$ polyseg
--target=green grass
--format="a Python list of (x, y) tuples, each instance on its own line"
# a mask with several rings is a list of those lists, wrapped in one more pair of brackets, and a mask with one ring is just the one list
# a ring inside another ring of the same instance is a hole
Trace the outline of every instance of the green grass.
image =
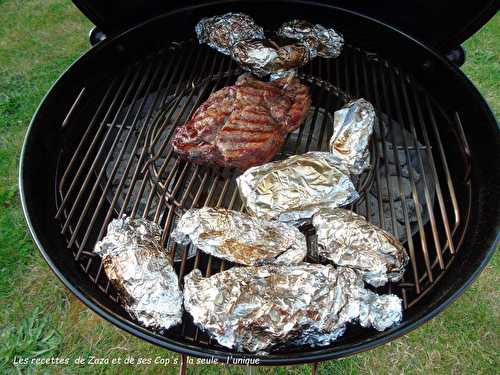
[(41, 313), (39, 309), (35, 308), (30, 316), (24, 319), (17, 325), (13, 325), (3, 330), (2, 334), (0, 338), (4, 344), (0, 352), (0, 365), (4, 368), (9, 367), (11, 359), (22, 358), (38, 358), (44, 356), (49, 356), (57, 353), (62, 343), (62, 337), (55, 329), (51, 328), (51, 323), (49, 319)]
[[(173, 374), (177, 372), (176, 366), (151, 365), (147, 366), (116, 364), (89, 366), (74, 364), (74, 358), (91, 356), (109, 358), (144, 357), (151, 358), (160, 357), (175, 360), (177, 355), (146, 343), (123, 332), (94, 315), (61, 286), (37, 253), (28, 234), (20, 208), (17, 185), (17, 166), (22, 139), (30, 119), (38, 104), (51, 84), (66, 67), (88, 48), (87, 33), (91, 25), (69, 1), (55, 0), (48, 1), (0, 0), (0, 373), (109, 374)], [(499, 311), (499, 259), (498, 254), (479, 278), (465, 294), (436, 318), (410, 334), (372, 351), (341, 360), (322, 363), (319, 369), (319, 374), (384, 374), (388, 373), (433, 374), (497, 374), (500, 365), (498, 355), (500, 347), (498, 335)], [(499, 55), (500, 17), (496, 16), (491, 22), (465, 44), (468, 56), (464, 71), (476, 83), (498, 117), (500, 113), (499, 87), (500, 83)], [(48, 365), (38, 366), (30, 364), (13, 367), (14, 356), (33, 358), (57, 357), (70, 359), (69, 365)], [(245, 369), (236, 367), (191, 366), (192, 374), (243, 374)], [(308, 374), (308, 365), (288, 368), (260, 368), (258, 374)]]

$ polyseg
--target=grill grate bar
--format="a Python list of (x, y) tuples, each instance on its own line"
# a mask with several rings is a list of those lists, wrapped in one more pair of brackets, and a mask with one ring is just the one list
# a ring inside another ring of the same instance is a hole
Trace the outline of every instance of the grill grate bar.
[[(73, 154), (62, 151), (57, 184), (59, 195), (57, 215), (69, 247), (83, 270), (101, 290), (116, 301), (116, 294), (102, 270), (102, 262), (92, 251), (93, 243), (105, 236), (107, 224), (117, 215), (141, 216), (155, 221), (163, 228), (162, 243), (174, 259), (181, 286), (185, 274), (198, 267), (206, 276), (230, 268), (234, 264), (207, 255), (192, 247), (176, 244), (168, 237), (184, 210), (204, 206), (224, 207), (242, 211), (244, 207), (240, 199), (235, 181), (238, 172), (232, 169), (198, 165), (179, 159), (170, 146), (170, 139), (176, 127), (184, 123), (211, 93), (233, 82), (240, 70), (231, 59), (193, 42), (187, 42), (172, 46), (118, 73), (102, 93), (102, 100), (88, 103), (92, 86), (86, 86), (85, 100), (76, 99), (70, 111), (74, 113), (83, 105), (93, 106), (95, 110)], [(350, 208), (366, 217), (371, 222), (390, 231), (404, 243), (410, 254), (411, 266), (400, 283), (387, 285), (385, 289), (401, 295), (406, 309), (413, 306), (437, 283), (453, 260), (453, 255), (460, 246), (468, 220), (461, 222), (459, 208), (468, 207), (457, 200), (455, 189), (459, 184), (460, 200), (462, 187), (470, 176), (470, 156), (458, 113), (447, 114), (409, 75), (376, 55), (348, 45), (340, 58), (333, 60), (316, 59), (298, 75), (311, 86), (313, 105), (304, 125), (286, 138), (281, 157), (313, 150), (326, 150), (333, 131), (333, 112), (351, 98), (364, 97), (372, 102), (377, 112), (378, 122), (372, 140), (372, 169), (356, 182), (361, 197)], [(442, 121), (453, 126), (453, 131), (463, 149), (465, 181), (458, 181), (449, 169), (442, 141), (451, 127), (441, 126)], [(194, 325), (187, 315), (182, 325), (173, 330), (172, 334), (194, 342), (220, 347)], [(67, 127), (78, 117), (68, 116)]]
[[(305, 152), (310, 151), (310, 146), (314, 132), (314, 129), (317, 125), (317, 120), (319, 112), (320, 106), (325, 101), (324, 97), (325, 93), (325, 88), (322, 84), (319, 89), (320, 91), (313, 115), (311, 120), (309, 124), (309, 130), (305, 147)], [(317, 61), (319, 75), (321, 75), (321, 66), (319, 58)], [(298, 149), (300, 137), (298, 137), (296, 144), (296, 150)], [(310, 74), (313, 75), (312, 68), (312, 63), (311, 65), (311, 70)], [(324, 119), (326, 116), (326, 111), (323, 116)], [(332, 96), (327, 93), (327, 97)], [(323, 120), (322, 125), (325, 121)]]
[[(182, 96), (177, 93), (181, 90), (181, 94), (185, 92), (187, 85), (181, 89), (182, 86), (182, 80), (186, 72), (185, 68), (182, 74), (179, 78), (178, 84), (176, 86), (173, 96), (177, 98), (175, 102), (171, 105), (169, 110), (165, 118), (160, 121), (162, 121), (162, 125), (159, 130), (154, 133), (153, 140), (150, 144), (155, 144), (158, 138), (166, 125), (169, 123), (177, 108), (180, 104), (182, 100)], [(160, 149), (152, 159), (156, 159), (160, 157), (164, 149)], [(192, 71), (189, 78), (188, 77), (188, 82), (192, 82), (194, 78), (194, 71)], [(150, 152), (153, 153), (153, 150), (150, 146)]]
[[(175, 78), (179, 78), (178, 82), (175, 89), (175, 92), (177, 92), (182, 82), (182, 78), (183, 78), (186, 72), (185, 68), (181, 74), (182, 75), (178, 75), (178, 71), (180, 66), (180, 64), (176, 64), (173, 71), (170, 76), (167, 86), (165, 90), (165, 95), (168, 95), (170, 92), (170, 88), (171, 88), (173, 83), (174, 83)], [(179, 53), (182, 59), (186, 59), (186, 63), (186, 65), (189, 65), (189, 60), (187, 60), (187, 58), (191, 56), (186, 53), (190, 52), (186, 49), (182, 49)], [(167, 101), (167, 97), (163, 100)], [(155, 129), (151, 128), (151, 132)]]
[(349, 58), (350, 54), (350, 50), (348, 50), (348, 51), (344, 56), (343, 66), (344, 80), (344, 87), (346, 92), (352, 92), (350, 84), (350, 73), (349, 71), (350, 67)]
[[(430, 122), (436, 138), (440, 157), (449, 191), (449, 193), (452, 203), (455, 219), (455, 223), (454, 230), (460, 225), (460, 215), (456, 196), (454, 187), (449, 170), (447, 161), (440, 135), (437, 126), (434, 112), (431, 104), (430, 99), (427, 95), (425, 98), (427, 108), (429, 112), (431, 121)], [(448, 240), (448, 244), (451, 252), (453, 255), (455, 251), (452, 239), (452, 234), (450, 230), (448, 222), (448, 217), (444, 218), (445, 222), (445, 228)]]
[[(399, 237), (398, 229), (396, 222), (396, 218), (393, 193), (389, 181), (389, 169), (387, 149), (388, 149), (383, 133), (384, 129), (383, 127), (384, 123), (381, 120), (383, 117), (379, 110), (376, 110), (380, 128), (378, 131), (374, 131), (374, 135), (376, 136), (377, 142), (381, 142), (384, 168), (385, 172), (385, 178), (386, 186), (389, 198), (389, 204), (391, 215), (391, 219), (393, 231), (391, 232), (397, 237)], [(413, 277), (415, 281), (415, 285), (416, 293), (420, 295), (421, 289), (418, 277), (418, 271), (411, 233), (409, 235), (410, 259), (413, 272)], [(380, 103), (379, 92), (377, 88), (377, 82), (379, 78), (383, 82), (382, 69), (382, 64), (379, 64), (379, 76), (374, 68), (372, 71), (373, 86), (375, 108), (381, 108)], [(401, 193), (400, 170), (398, 170), (398, 177), (399, 189)], [(377, 191), (379, 197), (378, 200), (382, 202), (382, 189)], [(396, 152), (393, 153), (397, 164), (400, 162)], [(403, 207), (404, 195), (400, 193), (401, 203)], [(408, 216), (404, 214), (406, 229), (408, 224), (407, 220)], [(390, 290), (393, 289), (391, 283), (389, 286)], [(395, 144), (393, 136), (392, 143)], [(407, 230), (407, 237), (409, 232)], [(384, 94), (384, 100), (386, 95)]]
[[(179, 124), (182, 117), (186, 111), (191, 100), (195, 92), (196, 91), (192, 90), (187, 99), (184, 106), (176, 118), (172, 123), (175, 124)], [(163, 163), (160, 169), (156, 174), (157, 176), (161, 176), (167, 166), (170, 159), (173, 154), (173, 148), (169, 148), (169, 153), (167, 157)], [(169, 145), (169, 141), (174, 132), (175, 128), (176, 127), (172, 127), (171, 131), (170, 131), (162, 145), (161, 150), (163, 150)], [(223, 64), (221, 64), (220, 69), (218, 73), (219, 78), (218, 82), (223, 77), (222, 70)], [(201, 102), (202, 95), (197, 100)], [(231, 67), (231, 60), (229, 63), (229, 67)], [(196, 107), (192, 107), (192, 109), (199, 107), (197, 105)], [(160, 155), (162, 153), (157, 153)]]
[[(423, 223), (422, 216), (413, 168), (408, 168), (409, 179), (411, 184), (412, 196), (414, 204), (416, 217), (418, 225), (418, 230), (420, 237), (420, 242), (427, 272), (428, 273), (430, 282), (433, 282), (432, 270), (427, 243), (426, 233), (423, 227)], [(390, 68), (389, 77), (393, 94), (394, 92), (394, 101), (396, 109), (397, 119), (401, 125), (404, 123), (401, 104), (396, 86), (395, 78), (396, 72), (394, 68)], [(407, 162), (411, 159), (405, 132), (402, 135), (402, 140)], [(391, 131), (394, 138), (394, 123), (392, 123)], [(399, 163), (398, 166), (399, 173), (401, 173), (401, 169)], [(405, 201), (405, 210), (407, 216), (406, 199)], [(410, 233), (411, 229), (407, 226)], [(401, 180), (400, 175), (399, 178)]]
[[(160, 136), (164, 130), (170, 122), (171, 118), (174, 113), (177, 106), (183, 98), (183, 95), (179, 95), (176, 104), (172, 106), (167, 117), (163, 122), (163, 125), (155, 135), (154, 139), (152, 140), (151, 145), (155, 145), (158, 141)], [(150, 159), (150, 163), (154, 162), (154, 161), (159, 159), (165, 150), (169, 145), (169, 141), (173, 134), (176, 126), (172, 126), (165, 139), (162, 143), (159, 149), (154, 156)], [(160, 180), (161, 175), (171, 159), (174, 151), (170, 147), (168, 153), (159, 171), (154, 173)], [(181, 117), (185, 112), (195, 92), (193, 89), (189, 95), (182, 109), (172, 124), (178, 124)], [(201, 99), (206, 92), (208, 88), (208, 81), (198, 99), (198, 102), (201, 103)], [(216, 65), (215, 63), (217, 59), (215, 57), (212, 64), (212, 73)], [(221, 67), (222, 70), (222, 64)]]
[[(178, 81), (175, 87), (174, 94), (179, 92), (183, 84), (183, 80), (185, 75), (187, 71), (187, 67), (193, 55), (193, 51), (185, 48), (183, 51), (182, 56), (188, 56), (184, 69), (182, 71), (180, 76), (176, 75), (179, 65), (175, 66), (175, 72), (172, 76), (167, 86), (166, 93), (170, 88), (176, 76)], [(156, 185), (153, 185), (149, 193), (142, 215), (143, 218), (147, 218), (152, 203), (155, 196), (156, 190)], [(161, 121), (165, 122), (169, 121), (181, 99), (181, 96), (178, 96), (171, 106), (166, 119)], [(140, 191), (140, 196), (142, 196), (146, 186), (147, 180), (148, 179), (144, 178), (141, 184)], [(132, 212), (135, 214), (137, 211), (140, 200), (141, 199), (137, 199), (134, 205)], [(151, 159), (145, 163), (143, 169), (143, 174), (151, 161)], [(152, 127), (150, 131), (155, 131)], [(193, 70), (191, 74), (194, 72)], [(151, 148), (149, 151), (151, 152)]]
[[(98, 116), (101, 112), (104, 107), (105, 102), (107, 101), (112, 89), (117, 83), (118, 79), (115, 77), (111, 83), (106, 90), (105, 94), (101, 101), (99, 106), (93, 116), (77, 147), (75, 152), (71, 158), (66, 169), (63, 174), (59, 183), (60, 191), (63, 189), (66, 184), (66, 180), (70, 172), (73, 168), (75, 161), (88, 137), (97, 120)], [(64, 208), (62, 204), (60, 208), (56, 214), (56, 218), (59, 218)], [(72, 182), (74, 185), (76, 178)], [(79, 102), (78, 98), (75, 103)], [(68, 126), (66, 124), (64, 127)], [(65, 118), (69, 118), (68, 116)], [(90, 150), (87, 151), (90, 152)]]
[(184, 166), (180, 175), (177, 179), (177, 182), (171, 192), (172, 193), (168, 193), (166, 187), (165, 190), (166, 192), (169, 197), (169, 201), (171, 200), (170, 198), (176, 195), (182, 185), (183, 179), (186, 174), (187, 171), (190, 166), (190, 164), (188, 163), (184, 163)]
[[(313, 125), (313, 120), (308, 121), (310, 117), (311, 116), (308, 116), (305, 121), (303, 126), (299, 127), (299, 132), (296, 140), (294, 150), (294, 154), (296, 154), (299, 152), (300, 142), (302, 138), (304, 130), (309, 124), (310, 129)], [(314, 121), (317, 118), (319, 107), (320, 106), (316, 104), (313, 116)], [(320, 90), (320, 95), (318, 99), (320, 101), (322, 97), (323, 91), (323, 87), (321, 87)], [(309, 69), (312, 76), (312, 64), (310, 64), (310, 69)], [(310, 131), (310, 135), (312, 135), (311, 130)]]
[[(389, 169), (387, 163), (388, 158), (387, 153), (387, 148), (385, 139), (378, 129), (375, 129), (373, 133), (376, 140), (382, 144), (382, 157), (384, 161), (385, 171), (385, 180), (389, 198), (389, 205), (391, 214), (392, 230), (393, 234), (397, 237), (399, 237), (396, 221), (396, 217), (393, 204), (394, 200), (392, 194), (392, 190), (389, 184)], [(377, 114), (378, 119), (382, 119), (382, 113), (378, 110), (379, 106), (379, 97), (377, 87), (377, 76), (375, 70), (373, 70), (372, 73), (374, 91), (374, 100), (371, 102), (374, 103), (375, 110)], [(382, 199), (381, 193), (383, 189), (377, 190), (380, 202)], [(383, 124), (381, 120), (379, 120), (379, 124), (382, 129)]]
[(81, 101), (85, 93), (87, 87), (83, 87), (73, 103), (61, 125), (62, 130), (66, 127), (70, 120), (73, 115), (75, 108), (77, 108)]
[[(409, 218), (407, 205), (407, 201), (405, 197), (401, 175), (401, 164), (398, 150), (394, 147), (392, 147), (395, 161), (398, 183), (401, 205), (403, 212), (409, 251), (416, 284), (419, 285), (418, 276), (418, 269), (416, 261), (415, 250), (413, 239), (409, 222)], [(388, 95), (388, 91), (386, 81), (386, 73), (384, 67), (380, 65), (381, 76), (380, 74), (382, 85), (382, 94), (384, 105), (388, 113), (393, 113)], [(396, 145), (394, 123), (392, 115), (389, 120), (390, 128), (389, 126), (390, 137), (393, 145)], [(426, 261), (426, 265), (428, 264), (427, 270), (431, 272), (430, 265), (427, 258)], [(432, 273), (428, 273), (431, 280), (432, 282)], [(427, 255), (426, 251), (424, 253), (424, 259)], [(418, 205), (415, 201), (415, 207)], [(418, 289), (417, 293), (419, 293)]]
[(469, 182), (470, 180), (472, 167), (471, 162), (472, 157), (469, 145), (467, 140), (465, 134), (460, 116), (458, 112), (454, 112), (453, 116), (460, 138), (463, 145), (463, 155), (466, 162), (466, 167), (463, 180), (465, 182)]
[(361, 97), (360, 84), (359, 74), (358, 67), (358, 51), (354, 49), (353, 51), (352, 49), (353, 65), (354, 78), (355, 86), (355, 97), (357, 98)]
[[(331, 137), (325, 136), (325, 130), (328, 135), (328, 130), (326, 129), (327, 123), (327, 118), (328, 118), (327, 114), (332, 107), (334, 100), (333, 95), (327, 95), (326, 103), (324, 109), (326, 114), (323, 116), (319, 135), (317, 143), (317, 149), (327, 149), (328, 145), (328, 139)], [(329, 83), (331, 80), (331, 76), (330, 72), (331, 70), (331, 66), (329, 63), (326, 70), (326, 77)]]
[[(143, 125), (148, 123), (155, 107), (156, 107), (159, 97), (160, 90), (163, 85), (167, 75), (168, 69), (164, 71), (157, 90), (154, 96), (154, 100), (144, 119), (135, 143), (128, 159), (122, 176), (107, 212), (105, 219), (98, 236), (98, 240), (102, 239), (106, 228), (110, 221), (119, 197), (122, 194), (124, 185), (135, 158), (147, 129), (147, 126)], [(150, 86), (154, 83), (164, 60), (162, 58), (153, 78), (151, 81)], [(136, 180), (137, 176), (137, 170), (131, 178), (132, 182), (129, 187), (132, 187)], [(129, 200), (125, 199), (122, 210), (124, 210)], [(143, 154), (141, 151), (141, 156), (139, 157), (139, 161), (143, 160)], [(147, 91), (151, 92), (151, 87), (149, 87)], [(124, 212), (120, 212), (120, 216)], [(139, 166), (140, 162), (136, 164)]]
[(423, 114), (421, 106), (420, 100), (418, 100), (419, 95), (416, 91), (415, 87), (413, 87), (413, 92), (414, 96), (417, 100), (415, 101), (419, 120), (418, 122), (419, 128), (424, 137), (424, 141), (427, 147), (427, 156), (431, 161), (431, 165), (432, 173), (434, 178), (436, 193), (440, 209), (442, 220), (444, 225), (449, 249), (452, 254), (454, 253), (454, 247), (452, 239), (451, 232), (449, 225), (448, 217), (438, 175), (436, 170), (434, 158), (431, 152), (430, 142), (427, 130), (425, 125), (422, 125), (426, 122), (423, 118)]
[[(163, 131), (165, 126), (168, 125), (169, 120), (164, 120), (163, 125), (158, 130), (155, 134), (155, 136), (151, 142), (151, 144), (156, 144), (160, 135)], [(212, 75), (216, 65), (217, 57), (218, 56), (214, 56), (214, 58), (212, 61), (212, 65), (211, 70), (209, 74)], [(159, 158), (164, 150), (164, 148), (162, 148), (155, 154), (156, 155), (152, 158), (155, 159)], [(182, 98), (182, 95), (177, 95), (179, 102)], [(172, 110), (170, 113), (169, 111), (169, 116), (172, 116), (173, 112)], [(180, 78), (179, 80), (179, 84), (182, 82)], [(177, 93), (178, 89), (176, 89)]]
[[(441, 248), (433, 207), (428, 180), (426, 174), (422, 173), (425, 200), (428, 214), (431, 225), (431, 229), (435, 248), (441, 270), (444, 270), (444, 261)], [(415, 122), (412, 110), (409, 102), (407, 86), (402, 75), (400, 77), (403, 97), (409, 121), (409, 128), (413, 137), (413, 146), (416, 152), (418, 162), (421, 170), (424, 170), (424, 165), (422, 155), (423, 150), (417, 146), (417, 135), (415, 127)]]
[[(67, 246), (72, 247), (80, 228), (84, 221), (84, 217), (90, 207), (92, 200), (96, 194), (99, 183), (113, 154), (112, 152), (117, 145), (124, 128), (123, 124), (118, 131), (118, 135), (116, 136), (103, 164), (88, 198), (86, 202), (70, 240)], [(145, 83), (151, 68), (151, 64), (149, 64), (145, 73), (133, 97), (133, 102), (135, 103)], [(121, 158), (132, 133), (131, 129), (127, 132), (126, 140), (119, 153), (118, 159)], [(130, 105), (125, 116), (124, 124), (132, 112), (132, 105)], [(77, 199), (72, 209), (76, 208), (79, 200)], [(75, 258), (79, 258), (82, 247), (77, 254)], [(119, 113), (119, 111), (112, 122), (115, 123)], [(122, 104), (124, 104), (125, 100), (129, 95), (126, 95)], [(132, 85), (129, 88), (131, 94)], [(95, 211), (94, 215), (98, 213)]]
[[(97, 136), (95, 136), (84, 157), (73, 179), (67, 192), (64, 196), (56, 214), (55, 218), (59, 219), (67, 203), (70, 196), (73, 192), (76, 186), (76, 182), (79, 180), (80, 174), (83, 170), (83, 167), (92, 154), (92, 151), (97, 144), (98, 134), (104, 129), (107, 119), (111, 113), (114, 106), (120, 94), (131, 71), (129, 70), (120, 85), (104, 117), (98, 130)], [(104, 107), (104, 105), (114, 86), (118, 81), (118, 77), (116, 77), (107, 90), (98, 108), (82, 138), (82, 139), (67, 166), (59, 184), (60, 189), (63, 189), (67, 178), (73, 168), (83, 146), (88, 136), (92, 134), (91, 130), (96, 122), (101, 111)]]
[[(158, 104), (162, 106), (165, 102), (168, 91), (168, 87), (162, 89), (167, 77), (173, 66), (174, 59), (170, 59), (170, 61), (164, 71), (163, 75), (159, 84), (156, 96), (155, 101), (151, 107), (149, 112), (147, 116), (148, 121), (150, 119), (153, 111)], [(142, 146), (140, 155), (137, 164), (133, 173), (129, 188), (125, 196), (124, 201), (120, 210), (119, 216), (123, 215), (125, 210), (128, 205), (133, 192), (135, 185), (140, 174), (141, 164), (145, 157), (146, 148)], [(147, 129), (145, 136), (147, 140), (148, 134), (151, 130), (151, 127)], [(161, 92), (162, 90), (163, 92), (158, 102), (158, 92)], [(135, 214), (135, 204), (132, 210), (132, 216), (136, 215)], [(147, 124), (146, 120), (143, 124)], [(141, 193), (138, 195), (142, 195), (142, 191)]]
[[(364, 85), (366, 93), (367, 98), (371, 98), (373, 97), (370, 91), (370, 85), (367, 72), (366, 59), (361, 58), (361, 64), (365, 85)], [(377, 200), (378, 204), (377, 205), (379, 213), (379, 222), (381, 227), (385, 229), (385, 217), (383, 209), (382, 198), (380, 194), (377, 194)], [(376, 191), (381, 191), (380, 171), (377, 167), (375, 170), (375, 181)], [(375, 147), (375, 156), (378, 161), (380, 158), (379, 151), (379, 147)], [(368, 213), (369, 203), (368, 198), (366, 199), (367, 211)], [(366, 215), (369, 217), (371, 215)]]
[[(97, 240), (101, 240), (103, 236), (111, 217), (118, 198), (122, 191), (124, 182), (136, 153), (141, 140), (144, 133), (147, 128), (146, 126), (142, 126), (124, 172), (109, 208), (98, 236)], [(169, 63), (168, 63), (163, 73), (158, 86), (153, 103), (150, 107), (142, 124), (147, 124), (152, 115), (152, 114), (158, 103), (159, 95), (173, 64), (173, 60), (171, 58)], [(125, 197), (122, 207), (118, 216), (121, 216), (127, 206), (139, 174), (139, 169), (140, 163), (144, 156), (144, 146), (142, 150), (134, 172), (131, 181), (129, 189)], [(101, 274), (103, 264), (100, 262), (96, 277), (94, 282), (97, 282)], [(166, 89), (161, 96), (160, 103), (164, 102), (167, 92)], [(163, 60), (163, 56), (160, 55), (158, 69), (162, 66)], [(109, 290), (109, 280), (107, 283), (106, 290)], [(151, 84), (156, 80), (153, 77)], [(155, 73), (155, 78), (158, 71), (158, 70)], [(149, 87), (148, 92), (151, 91)]]
[[(64, 234), (68, 227), (70, 221), (83, 195), (84, 190), (89, 183), (94, 171), (97, 167), (97, 165), (101, 156), (105, 150), (105, 146), (112, 133), (113, 128), (109, 127), (104, 139), (99, 148), (90, 168), (89, 169), (84, 181), (80, 188), (76, 198), (72, 206), (64, 224), (61, 233)], [(118, 115), (132, 90), (133, 87), (139, 76), (140, 70), (138, 68), (132, 80), (132, 81), (129, 85), (125, 94), (118, 108), (118, 110), (112, 123), (116, 122)], [(107, 120), (107, 116), (111, 113), (113, 106), (111, 106), (102, 123), (101, 129), (106, 128), (105, 124)], [(126, 77), (123, 81), (123, 84), (120, 88), (120, 93), (128, 78), (129, 74)], [(61, 206), (62, 207), (69, 196), (72, 192), (68, 192)], [(113, 149), (119, 138), (115, 138), (112, 149)], [(111, 150), (108, 150), (108, 157), (112, 156)], [(100, 135), (100, 131), (94, 138), (94, 141)], [(119, 131), (121, 135), (122, 127), (121, 127)], [(83, 170), (83, 166), (79, 169)], [(82, 213), (79, 217), (83, 217)], [(72, 246), (69, 244), (68, 248)]]
[[(143, 109), (146, 102), (146, 98), (150, 95), (156, 77), (162, 65), (158, 64), (150, 80), (144, 96), (133, 119), (132, 123), (123, 142), (123, 145), (116, 159), (111, 172), (105, 185), (93, 214), (82, 241), (80, 245), (80, 251), (84, 248), (92, 231), (100, 209), (104, 203), (114, 177), (115, 176), (122, 161), (123, 156), (128, 147), (131, 137), (134, 133), (134, 131), (138, 125), (139, 116)], [(121, 182), (115, 194), (113, 201), (116, 201), (120, 192), (122, 186), (129, 169), (134, 153), (132, 152), (122, 177)], [(104, 225), (101, 225), (98, 240), (100, 240), (105, 228), (108, 224), (106, 220), (104, 220)], [(153, 64), (151, 64), (148, 69), (141, 84), (144, 85), (147, 80), (146, 77), (148, 77)], [(141, 92), (142, 86), (137, 90), (137, 94)], [(136, 145), (139, 143), (140, 135), (136, 141)], [(76, 236), (76, 229), (73, 234), (72, 238)], [(125, 123), (128, 118), (128, 112), (124, 122)], [(145, 126), (141, 127), (141, 135)], [(132, 109), (132, 105), (128, 108)], [(112, 201), (112, 207), (114, 204)]]

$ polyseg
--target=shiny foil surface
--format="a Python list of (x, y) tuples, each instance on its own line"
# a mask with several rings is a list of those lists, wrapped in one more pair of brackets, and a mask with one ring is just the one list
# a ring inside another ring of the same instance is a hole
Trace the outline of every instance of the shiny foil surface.
[(119, 294), (121, 301), (129, 313), (145, 326), (160, 330), (164, 330), (181, 322), (182, 312), (182, 294), (179, 287), (178, 278), (171, 264), (170, 255), (160, 246), (161, 230), (157, 224), (144, 219), (134, 219), (124, 216), (110, 222), (106, 236), (95, 245), (94, 252), (102, 257), (104, 271)]
[(400, 321), (402, 314), (401, 300), (395, 296), (379, 296), (365, 289), (359, 275), (353, 270), (341, 267), (336, 269), (331, 265), (324, 265), (303, 263), (299, 265), (283, 266), (269, 265), (258, 267), (237, 267), (205, 278), (197, 268), (185, 277), (184, 292), (184, 307), (192, 316), (195, 324), (205, 330), (223, 346), (241, 351), (265, 353), (274, 348), (290, 345), (307, 345), (316, 346), (327, 345), (345, 332), (347, 324), (362, 319), (360, 323), (366, 326), (383, 329)]
[(314, 215), (312, 223), (316, 230), (318, 249), (318, 257), (332, 261), (335, 265), (348, 267), (358, 270), (366, 282), (376, 287), (383, 285), (390, 280), (395, 282), (401, 280), (409, 259), (404, 247), (389, 233), (365, 220), (365, 218), (348, 210), (338, 208), (334, 209), (322, 209)]
[(366, 289), (362, 289), (360, 295), (360, 299), (359, 324), (364, 327), (372, 327), (379, 331), (383, 331), (398, 323), (402, 320), (402, 300), (397, 296), (392, 294), (380, 295)]
[(364, 99), (358, 99), (349, 103), (341, 109), (335, 112), (334, 117), (334, 124), (333, 135), (330, 141), (329, 147), (331, 152), (338, 159), (338, 163), (347, 171), (351, 174), (358, 175), (370, 166), (370, 156), (368, 146), (373, 131), (376, 115), (372, 104)]
[(257, 25), (251, 17), (242, 13), (229, 13), (225, 14), (201, 19), (195, 27), (195, 31), (199, 42), (207, 44), (218, 51), (230, 56), (231, 49), (236, 43), (244, 40), (255, 39), (265, 39), (263, 28)]
[(273, 162), (250, 168), (237, 179), (240, 196), (246, 206), (246, 210), (253, 216), (268, 220), (275, 219), (286, 222), (295, 222), (311, 218), (313, 214), (322, 208), (333, 208), (349, 204), (359, 197), (352, 182), (346, 174), (336, 167), (336, 159), (330, 152), (310, 152), (302, 155), (295, 155), (283, 160)]
[(183, 244), (191, 243), (202, 251), (213, 256), (243, 265), (255, 266), (265, 264), (294, 264), (302, 262), (307, 253), (307, 245), (305, 236), (296, 228), (285, 223), (265, 221), (253, 218), (241, 212), (220, 208), (213, 208), (206, 207), (199, 209), (190, 209), (182, 216), (171, 235), (174, 240)]
[(343, 37), (332, 28), (325, 28), (324, 26), (317, 24), (313, 24), (307, 21), (301, 20), (294, 20), (283, 23), (277, 31), (278, 36), (286, 38), (298, 40), (308, 47), (311, 58), (318, 56), (325, 58), (335, 58), (339, 56), (342, 50), (344, 43)]
[(310, 61), (310, 56), (309, 49), (303, 44), (299, 43), (283, 46), (279, 46), (267, 40), (245, 40), (235, 44), (231, 51), (232, 58), (244, 69), (262, 77), (272, 73), (274, 78), (288, 74), (288, 71), (295, 69), (305, 64)]

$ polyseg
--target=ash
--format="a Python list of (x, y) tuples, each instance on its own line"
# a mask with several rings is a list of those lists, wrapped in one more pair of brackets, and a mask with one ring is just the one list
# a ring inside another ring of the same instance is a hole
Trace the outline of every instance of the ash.
[[(426, 153), (426, 148), (398, 123), (393, 122), (394, 144), (387, 117), (383, 114), (381, 119), (376, 126), (374, 146), (378, 155), (376, 162), (372, 161), (372, 165), (377, 165), (374, 173), (378, 174), (378, 179), (374, 176), (371, 186), (363, 197), (356, 205), (356, 212), (366, 217), (369, 221), (393, 234), (402, 242), (406, 242), (408, 230), (413, 237), (418, 231), (417, 204), (421, 217), (422, 225), (426, 224), (429, 220), (428, 210), (425, 204), (425, 185), (423, 177), (425, 173), (430, 199), (433, 206), (435, 190), (429, 162)], [(405, 221), (404, 208), (408, 216), (407, 226)], [(412, 187), (413, 183), (415, 187), (415, 194), (413, 194)], [(406, 139), (407, 150), (403, 146)], [(422, 166), (419, 160), (418, 152), (422, 161)]]

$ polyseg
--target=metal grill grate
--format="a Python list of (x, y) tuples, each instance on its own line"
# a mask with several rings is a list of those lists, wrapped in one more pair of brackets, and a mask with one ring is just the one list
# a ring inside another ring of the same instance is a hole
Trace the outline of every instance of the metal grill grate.
[[(191, 207), (214, 206), (243, 210), (235, 184), (236, 170), (198, 165), (178, 159), (169, 144), (172, 134), (213, 91), (232, 83), (241, 72), (229, 58), (191, 41), (175, 44), (126, 68), (98, 86), (82, 88), (62, 126), (71, 127), (79, 121), (72, 112), (84, 105), (94, 116), (79, 128), (84, 130), (83, 134), (68, 133), (67, 149), (60, 152), (57, 182), (57, 216), (69, 250), (91, 280), (104, 292), (116, 301), (116, 296), (102, 269), (101, 259), (93, 254), (94, 243), (105, 235), (107, 225), (111, 219), (124, 213), (153, 220), (162, 225), (164, 246), (174, 251), (179, 278), (198, 267), (207, 275), (229, 268), (232, 264), (197, 252), (193, 258), (188, 258), (189, 247), (173, 244), (168, 236), (183, 211)], [(406, 309), (415, 304), (442, 276), (458, 251), (466, 229), (470, 200), (470, 154), (458, 113), (448, 113), (409, 75), (378, 56), (347, 45), (342, 56), (335, 60), (316, 59), (300, 71), (300, 78), (311, 86), (313, 105), (305, 124), (294, 133), (290, 133), (278, 158), (311, 150), (325, 150), (332, 133), (334, 111), (352, 98), (363, 97), (373, 103), (379, 118), (371, 145), (372, 168), (355, 182), (362, 197), (349, 207), (392, 233), (404, 243), (411, 257), (411, 262), (402, 282), (382, 288), (402, 296)], [(186, 314), (183, 325), (169, 334), (203, 344), (214, 344), (194, 326)], [(448, 168), (447, 157), (454, 157), (454, 166), (463, 166), (452, 171)]]

